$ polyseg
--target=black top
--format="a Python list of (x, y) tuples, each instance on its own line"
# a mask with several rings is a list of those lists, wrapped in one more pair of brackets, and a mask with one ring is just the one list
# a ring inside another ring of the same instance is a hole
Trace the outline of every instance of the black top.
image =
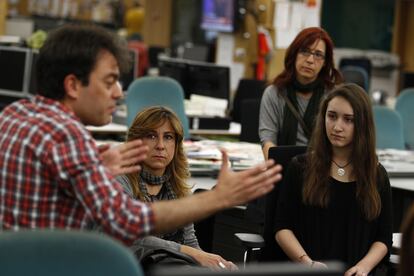
[(330, 177), (330, 200), (327, 208), (305, 205), (302, 200), (303, 174), (306, 160), (304, 155), (293, 159), (285, 175), (285, 180), (281, 186), (276, 213), (276, 231), (284, 229), (292, 230), (298, 240), (310, 257), (315, 260), (337, 260), (345, 262), (349, 266), (353, 266), (366, 255), (372, 244), (376, 241), (383, 242), (388, 248), (389, 253), (392, 245), (391, 190), (388, 177), (384, 168), (379, 164), (378, 188), (381, 200), (381, 212), (378, 218), (371, 221), (365, 219), (361, 207), (356, 198), (356, 182), (341, 182)]

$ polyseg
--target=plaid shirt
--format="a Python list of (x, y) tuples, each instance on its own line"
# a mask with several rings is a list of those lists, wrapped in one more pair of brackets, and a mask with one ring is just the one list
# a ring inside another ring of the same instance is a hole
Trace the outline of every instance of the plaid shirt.
[(106, 233), (128, 244), (152, 231), (154, 224), (154, 216), (151, 207), (135, 200), (130, 199), (121, 186), (102, 164), (94, 140), (75, 115), (67, 108), (57, 101), (38, 96), (32, 100), (21, 100), (5, 108), (0, 115), (0, 230), (18, 230), (24, 228), (39, 228), (92, 229), (98, 226)]

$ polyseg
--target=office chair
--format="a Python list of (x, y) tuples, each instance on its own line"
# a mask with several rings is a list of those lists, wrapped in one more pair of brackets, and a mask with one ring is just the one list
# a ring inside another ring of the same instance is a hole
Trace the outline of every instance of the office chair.
[(356, 57), (352, 58), (342, 58), (339, 63), (339, 68), (341, 72), (342, 70), (342, 68), (346, 66), (355, 66), (363, 68), (367, 72), (368, 78), (368, 82), (370, 81), (372, 73), (372, 64), (370, 59), (365, 57)]
[(149, 106), (166, 106), (173, 110), (179, 118), (183, 126), (185, 139), (189, 139), (190, 135), (189, 130), (189, 123), (184, 108), (184, 93), (180, 84), (173, 79), (166, 77), (143, 77), (137, 79), (132, 82), (128, 89), (125, 101), (127, 108), (127, 125), (130, 126), (137, 113)]
[[(209, 252), (213, 252), (214, 227), (216, 219), (215, 213), (201, 220), (197, 221), (194, 222), (194, 227), (199, 245), (204, 251)], [(194, 194), (202, 192), (208, 191), (207, 189), (203, 189), (199, 188), (194, 191)]]
[[(249, 262), (251, 258), (253, 251), (258, 248), (261, 248), (258, 258), (258, 262), (283, 261), (288, 260), (288, 258), (276, 242), (275, 237), (275, 228), (274, 226), (277, 202), (280, 188), (279, 187), (282, 182), (281, 182), (276, 185), (272, 191), (265, 196), (264, 226), (263, 237), (257, 234), (241, 233), (235, 233), (236, 239), (245, 247), (244, 263)], [(277, 163), (282, 165), (284, 169), (282, 173), (286, 171), (292, 158), (297, 155), (305, 153), (307, 148), (306, 146), (277, 146), (269, 149), (269, 158), (274, 159)]]
[(266, 82), (262, 80), (250, 79), (241, 79), (239, 82), (234, 98), (233, 103), (233, 107), (231, 111), (230, 115), (233, 121), (237, 122), (241, 122), (241, 115), (242, 111), (241, 106), (243, 100), (248, 99), (256, 99), (261, 100), (262, 95), (266, 85)]
[(373, 111), (376, 133), (376, 147), (380, 149), (390, 148), (397, 149), (405, 149), (405, 145), (403, 133), (403, 128), (401, 116), (394, 110), (384, 106), (373, 106)]
[(241, 112), (240, 116), (241, 132), (239, 137), (240, 141), (243, 141), (253, 143), (259, 143), (260, 139), (258, 133), (259, 123), (260, 99), (243, 99), (241, 102), (241, 106), (240, 110)]
[(414, 151), (414, 128), (412, 122), (414, 115), (414, 88), (408, 88), (401, 91), (396, 100), (395, 110), (401, 115), (402, 121), (404, 138), (407, 148)]
[(148, 55), (149, 63), (149, 67), (158, 67), (158, 58), (161, 54), (165, 53), (166, 49), (165, 47), (155, 46), (149, 46), (148, 49)]
[(5, 276), (11, 275), (16, 276), (24, 276), (29, 275), (40, 276), (74, 276), (72, 275), (83, 276), (97, 275), (104, 276), (120, 275), (127, 276), (139, 276), (144, 275), (138, 262), (130, 251), (118, 242), (103, 234), (64, 230), (23, 230), (16, 232), (2, 232), (0, 235), (0, 252), (1, 274)]
[(340, 71), (341, 71), (345, 83), (354, 83), (358, 85), (364, 89), (368, 94), (369, 92), (369, 79), (368, 74), (364, 68), (362, 67), (351, 65), (346, 65), (348, 66), (343, 66)]

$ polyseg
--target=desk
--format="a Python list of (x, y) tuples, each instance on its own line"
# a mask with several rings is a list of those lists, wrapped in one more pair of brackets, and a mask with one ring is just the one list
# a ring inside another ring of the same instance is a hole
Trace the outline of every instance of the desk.
[(113, 123), (111, 123), (100, 127), (92, 126), (86, 126), (86, 127), (91, 133), (102, 134), (117, 134), (124, 135), (126, 134), (128, 129), (126, 125), (119, 124)]
[[(210, 135), (217, 136), (226, 136), (237, 137), (240, 135), (241, 129), (240, 124), (232, 123), (230, 125), (230, 130), (201, 129), (190, 129), (190, 134), (204, 136), (202, 135), (212, 136)], [(128, 127), (125, 125), (115, 123), (111, 123), (101, 127), (89, 126), (85, 127), (93, 134), (107, 134), (124, 135), (127, 133)]]

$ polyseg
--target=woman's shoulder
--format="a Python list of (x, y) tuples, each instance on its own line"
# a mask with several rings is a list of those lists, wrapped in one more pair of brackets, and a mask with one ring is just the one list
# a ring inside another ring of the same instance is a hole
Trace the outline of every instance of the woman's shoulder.
[(264, 89), (263, 96), (272, 97), (277, 98), (281, 96), (280, 93), (285, 91), (285, 89), (281, 89), (276, 86), (272, 84), (268, 86)]
[(120, 183), (123, 188), (125, 192), (131, 196), (133, 195), (133, 193), (129, 178), (128, 179), (127, 175), (119, 175), (115, 177), (118, 183)]
[(383, 185), (390, 185), (389, 183), (389, 179), (388, 174), (386, 170), (383, 165), (379, 162), (378, 161), (377, 172), (377, 182), (379, 187), (382, 188), (385, 186)]

